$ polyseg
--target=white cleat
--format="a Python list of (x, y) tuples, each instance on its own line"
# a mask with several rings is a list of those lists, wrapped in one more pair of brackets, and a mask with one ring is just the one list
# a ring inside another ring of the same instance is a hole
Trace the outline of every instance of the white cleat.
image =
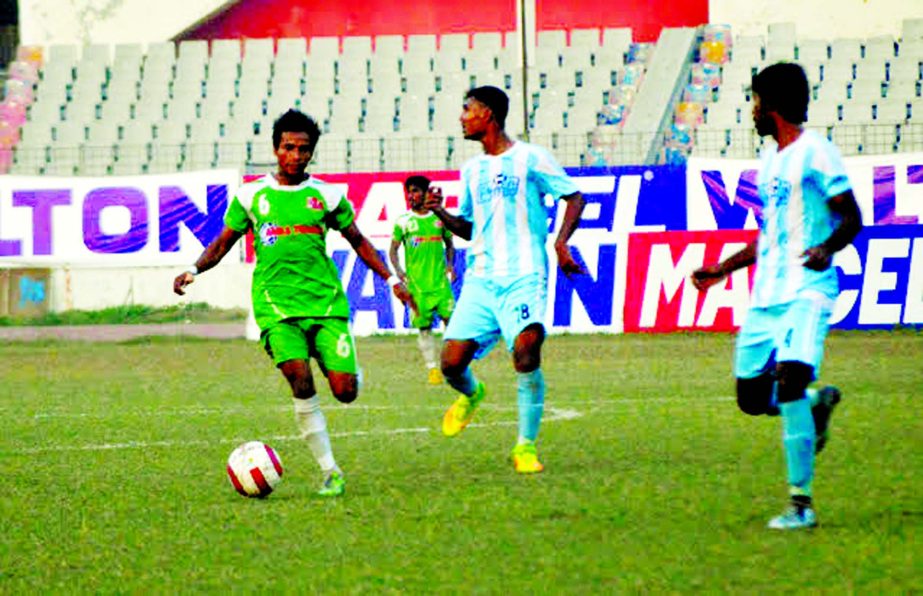
[(817, 526), (817, 519), (814, 510), (810, 507), (798, 507), (792, 506), (782, 514), (771, 519), (768, 523), (768, 528), (778, 530), (793, 530), (813, 528)]

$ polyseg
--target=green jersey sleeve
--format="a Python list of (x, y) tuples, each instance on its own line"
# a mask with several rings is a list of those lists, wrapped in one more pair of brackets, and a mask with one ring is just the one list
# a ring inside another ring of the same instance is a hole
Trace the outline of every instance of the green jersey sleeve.
[(355, 218), (355, 214), (350, 203), (347, 199), (345, 195), (341, 195), (339, 201), (334, 208), (329, 211), (325, 217), (328, 228), (340, 231), (344, 229), (354, 222)]
[(405, 234), (402, 226), (400, 221), (395, 223), (392, 236), (392, 240), (399, 243), (403, 241)]
[(225, 214), (224, 222), (227, 227), (241, 233), (247, 232), (251, 228), (252, 223), (248, 214), (236, 196), (232, 200)]

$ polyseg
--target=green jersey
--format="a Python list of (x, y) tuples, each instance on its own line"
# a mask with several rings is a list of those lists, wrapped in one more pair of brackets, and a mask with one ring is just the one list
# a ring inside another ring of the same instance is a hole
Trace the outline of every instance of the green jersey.
[(326, 251), (325, 237), (328, 229), (342, 230), (354, 222), (354, 212), (343, 191), (312, 176), (297, 186), (280, 186), (271, 174), (242, 185), (231, 202), (225, 216), (225, 225), (241, 233), (253, 229), (256, 264), (253, 274), (252, 297), (256, 322), (263, 331), (283, 319), (295, 317), (349, 317), (349, 305), (335, 264)]
[(451, 237), (451, 233), (437, 216), (431, 212), (423, 215), (408, 210), (397, 219), (392, 236), (394, 241), (402, 243), (404, 250), (405, 271), (409, 280), (410, 289), (415, 293), (428, 293), (442, 291), (449, 286), (446, 270), (445, 246), (444, 239)]

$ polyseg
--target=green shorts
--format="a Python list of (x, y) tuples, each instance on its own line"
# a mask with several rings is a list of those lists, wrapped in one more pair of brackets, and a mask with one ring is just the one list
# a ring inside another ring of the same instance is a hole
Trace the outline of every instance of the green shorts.
[(455, 301), (450, 287), (446, 286), (443, 290), (432, 292), (427, 292), (413, 293), (414, 301), (418, 308), (418, 313), (412, 317), (411, 323), (412, 327), (419, 329), (428, 329), (432, 327), (434, 318), (433, 315), (435, 311), (443, 321), (447, 322), (451, 316), (455, 305)]
[(356, 374), (358, 370), (354, 339), (351, 334), (348, 319), (325, 317), (288, 318), (261, 332), (261, 340), (266, 351), (277, 366), (286, 361), (316, 359), (322, 370)]

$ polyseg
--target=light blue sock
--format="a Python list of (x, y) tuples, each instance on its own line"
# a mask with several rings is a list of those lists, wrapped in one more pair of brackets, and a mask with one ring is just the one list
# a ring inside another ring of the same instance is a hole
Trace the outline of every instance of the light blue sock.
[(543, 374), (540, 368), (528, 373), (519, 373), (517, 382), (518, 386), (519, 432), (519, 442), (528, 441), (535, 441), (538, 434), (544, 407), (545, 386)]
[(469, 366), (460, 375), (456, 376), (445, 376), (447, 383), (457, 391), (469, 397), (474, 394), (477, 386), (477, 382)]
[(792, 495), (798, 495), (811, 496), (811, 487), (814, 469), (814, 450), (815, 430), (810, 401), (806, 397), (799, 400), (780, 404), (783, 429), (783, 443), (786, 459), (790, 491)]

